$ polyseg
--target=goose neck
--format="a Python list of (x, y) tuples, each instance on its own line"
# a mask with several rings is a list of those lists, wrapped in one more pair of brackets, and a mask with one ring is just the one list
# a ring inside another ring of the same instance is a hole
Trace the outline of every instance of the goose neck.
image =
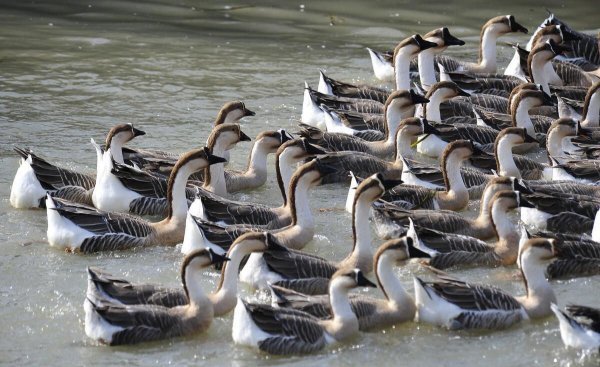
[(348, 295), (348, 290), (345, 285), (333, 280), (330, 285), (329, 290), (330, 303), (332, 310), (333, 318), (327, 325), (326, 330), (337, 340), (344, 339), (358, 332), (359, 325), (358, 320), (351, 307)]
[(484, 72), (493, 73), (497, 72), (496, 48), (496, 44), (498, 36), (497, 32), (490, 27), (486, 29), (483, 33), (481, 40), (479, 60), (479, 65)]
[(402, 90), (400, 89), (409, 90), (410, 88), (410, 62), (413, 56), (412, 47), (405, 47), (397, 52), (394, 66), (396, 81), (396, 90)]
[(494, 203), (491, 216), (493, 224), (499, 240), (495, 250), (498, 255), (500, 255), (504, 262), (508, 264), (514, 264), (517, 260), (520, 235), (519, 236), (518, 226), (511, 221), (507, 212), (507, 208), (502, 207), (499, 203)]
[(391, 304), (397, 309), (400, 309), (404, 312), (410, 312), (411, 309), (414, 314), (415, 307), (413, 298), (409, 295), (396, 275), (394, 271), (395, 259), (391, 256), (386, 254), (382, 254), (377, 263), (376, 274), (379, 285), (388, 301)]
[(589, 103), (583, 108), (587, 113), (585, 114), (584, 119), (581, 124), (585, 127), (598, 127), (600, 124), (599, 118), (600, 112), (600, 91), (597, 89), (589, 99)]
[(530, 118), (529, 110), (532, 106), (532, 102), (530, 98), (523, 98), (520, 102), (516, 107), (514, 115), (512, 116), (513, 120), (513, 126), (525, 128), (530, 136), (535, 137), (535, 129), (533, 124)]
[(434, 57), (436, 53), (436, 48), (431, 48), (418, 53), (418, 62), (419, 74), (421, 85), (425, 90), (429, 90), (430, 87), (437, 82), (436, 77), (434, 65)]
[(311, 212), (309, 202), (309, 191), (312, 186), (308, 181), (308, 177), (304, 176), (297, 180), (293, 180), (290, 184), (290, 195), (288, 199), (288, 205), (291, 211), (292, 225), (302, 228), (314, 228), (314, 221)]
[[(206, 170), (205, 168), (205, 181), (203, 187), (209, 191), (217, 195), (222, 196), (227, 196), (226, 183), (224, 173), (224, 163), (211, 164)], [(230, 144), (226, 144), (222, 139), (217, 139), (213, 147), (209, 147), (213, 155), (220, 156), (222, 157), (225, 153), (224, 152), (230, 148)]]
[(268, 142), (264, 139), (260, 139), (254, 143), (251, 152), (245, 175), (255, 177), (262, 176), (266, 177), (267, 171), (267, 157), (272, 151), (269, 146)]
[(373, 253), (371, 249), (371, 244), (372, 240), (371, 235), (371, 230), (369, 222), (369, 213), (372, 200), (365, 198), (365, 195), (361, 195), (355, 199), (353, 210), (353, 220), (352, 224), (353, 236), (353, 247), (351, 252), (348, 257), (342, 261), (343, 266), (349, 266), (360, 269), (366, 273), (370, 272), (372, 269), (372, 263)]
[(521, 178), (521, 174), (514, 160), (512, 149), (515, 143), (511, 137), (502, 137), (496, 145), (495, 156), (497, 168), (499, 175), (502, 176)]
[(545, 274), (546, 264), (529, 251), (521, 254), (521, 268), (527, 292), (524, 300), (523, 305), (528, 314), (533, 317), (543, 316), (549, 312), (550, 303), (556, 303), (556, 298), (551, 286), (547, 280)]
[(173, 219), (181, 223), (185, 223), (188, 207), (186, 192), (187, 181), (188, 181), (190, 175), (196, 171), (191, 168), (189, 164), (185, 164), (176, 172), (170, 173), (175, 175), (174, 179), (168, 183), (170, 184), (167, 188), (167, 198), (170, 198), (169, 205), (170, 207), (168, 219)]
[(426, 117), (428, 121), (441, 122), (441, 118), (440, 107), (441, 103), (445, 100), (443, 93), (443, 89), (438, 89), (433, 92), (429, 98), (430, 102), (425, 107)]
[(549, 157), (559, 157), (563, 156), (563, 139), (570, 134), (565, 134), (560, 127), (556, 127), (558, 128), (551, 129), (548, 133), (546, 138), (547, 142), (547, 149)]
[(405, 129), (401, 129), (397, 134), (396, 146), (396, 150), (395, 165), (398, 166), (402, 166), (402, 158), (407, 158), (409, 159), (413, 157), (413, 151), (411, 147), (413, 137), (415, 136), (411, 134)]
[(203, 277), (202, 276), (203, 269), (194, 266), (186, 269), (184, 280), (184, 288), (187, 294), (190, 306), (194, 307), (205, 312), (209, 310), (213, 310), (211, 301), (208, 296), (204, 291), (201, 285), (203, 283), (199, 280)]
[(531, 62), (531, 70), (530, 70), (534, 83), (541, 85), (544, 92), (550, 95), (550, 88), (548, 83), (548, 79), (545, 74), (545, 65), (551, 61), (543, 58), (542, 59), (542, 55), (538, 54), (533, 56)]

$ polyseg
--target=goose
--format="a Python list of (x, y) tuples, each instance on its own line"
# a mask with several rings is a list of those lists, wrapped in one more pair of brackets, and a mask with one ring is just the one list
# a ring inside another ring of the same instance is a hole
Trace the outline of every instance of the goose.
[[(559, 109), (561, 106), (561, 102), (563, 102), (563, 106), (567, 111), (559, 111), (562, 113), (561, 117), (571, 117), (581, 122), (581, 126), (586, 128), (591, 127), (600, 127), (599, 119), (600, 111), (600, 82), (596, 82), (588, 89), (580, 112), (575, 111), (573, 107), (565, 103), (566, 98), (559, 98)], [(571, 103), (576, 103), (579, 101), (574, 101)]]
[(393, 163), (388, 161), (374, 156), (367, 153), (346, 151), (329, 153), (321, 158), (336, 169), (336, 173), (327, 176), (322, 183), (347, 182), (349, 178), (348, 173), (352, 172), (360, 177), (367, 177), (378, 172), (385, 171), (390, 175), (394, 175), (399, 179), (402, 174), (402, 170), (405, 162), (412, 158), (414, 154), (411, 147), (412, 140), (425, 131), (429, 132), (434, 130), (428, 123), (426, 119), (416, 118), (409, 118), (402, 121), (396, 135), (396, 152)]
[(517, 22), (513, 15), (497, 16), (487, 21), (482, 27), (479, 48), (479, 59), (477, 63), (469, 63), (457, 60), (447, 56), (436, 56), (437, 63), (442, 65), (443, 68), (448, 71), (456, 71), (458, 70), (479, 73), (496, 73), (497, 69), (496, 46), (497, 38), (505, 34), (515, 32), (521, 32), (526, 34), (528, 30)]
[[(410, 66), (410, 61), (419, 53), (430, 48), (439, 46), (434, 42), (430, 42), (422, 38), (418, 33), (401, 41), (395, 48), (393, 60), (396, 78), (395, 90), (409, 90), (411, 85), (409, 72)], [(341, 97), (347, 97), (365, 99), (371, 99), (384, 104), (390, 92), (385, 89), (362, 85), (358, 86), (333, 80), (321, 72), (318, 91), (322, 93), (329, 94)]]
[(566, 311), (561, 311), (556, 304), (552, 304), (551, 309), (554, 313), (559, 321), (559, 325), (561, 338), (566, 347), (589, 350), (597, 350), (600, 346), (600, 310), (595, 308), (579, 305), (571, 305), (567, 306)]
[(48, 223), (47, 238), (51, 246), (85, 253), (103, 251), (128, 249), (137, 247), (155, 245), (175, 245), (183, 240), (185, 219), (188, 207), (185, 195), (185, 185), (190, 174), (211, 164), (222, 163), (225, 159), (210, 154), (208, 148), (189, 151), (179, 159), (169, 178), (167, 193), (167, 200), (169, 204), (168, 215), (163, 221), (151, 223), (128, 215), (101, 211), (91, 207), (67, 202), (47, 195), (46, 202)]
[[(399, 265), (412, 258), (427, 257), (428, 255), (414, 247), (410, 237), (405, 236), (387, 241), (379, 247), (374, 257), (374, 267), (378, 284), (384, 295), (385, 299), (353, 294), (350, 297), (351, 306), (358, 319), (360, 331), (370, 331), (389, 327), (401, 323), (414, 320), (416, 309), (413, 297), (406, 291), (394, 271), (394, 265)], [(270, 285), (274, 306), (292, 308), (306, 312), (320, 319), (329, 319), (333, 313), (327, 295), (307, 295), (274, 285)]]
[(338, 342), (356, 335), (359, 331), (359, 323), (351, 308), (348, 293), (350, 289), (358, 286), (377, 287), (367, 279), (359, 269), (341, 269), (332, 276), (329, 286), (329, 294), (333, 317), (327, 320), (321, 320), (307, 313), (287, 308), (275, 308), (269, 305), (253, 304), (239, 299), (234, 312), (232, 331), (232, 337), (235, 344), (258, 348), (262, 351), (272, 354), (288, 355), (314, 352), (323, 349), (326, 345)]
[[(325, 99), (321, 99), (327, 103), (321, 103), (319, 107), (322, 112), (326, 130), (329, 132), (337, 132), (355, 136), (370, 141), (385, 140), (389, 123), (412, 117), (415, 113), (415, 105), (419, 104), (428, 103), (428, 100), (413, 91), (399, 90), (391, 93), (385, 105), (381, 104), (381, 111), (377, 105), (377, 112), (366, 113), (350, 110), (357, 105), (342, 104), (337, 101), (331, 103)], [(388, 102), (394, 102), (393, 104), (388, 107)]]
[(267, 179), (267, 156), (271, 153), (275, 153), (280, 146), (287, 141), (291, 140), (294, 138), (282, 128), (276, 131), (263, 131), (257, 136), (251, 151), (246, 171), (242, 172), (230, 170), (224, 171), (227, 192), (232, 193), (237, 191), (254, 189), (264, 185)]
[[(568, 240), (563, 240), (558, 249), (557, 259), (546, 267), (546, 274), (549, 279), (569, 279), (577, 277), (587, 277), (600, 274), (600, 244), (592, 238), (581, 236), (577, 234), (580, 238), (575, 238)], [(596, 215), (593, 232), (598, 230), (598, 215)]]
[(584, 33), (578, 32), (569, 27), (566, 23), (559, 19), (554, 14), (550, 14), (546, 21), (547, 23), (551, 24), (562, 25), (563, 30), (576, 35), (576, 40), (571, 41), (569, 45), (572, 49), (568, 56), (572, 58), (583, 58), (596, 65), (600, 65), (600, 55), (598, 42), (598, 38)]
[(186, 304), (169, 308), (156, 305), (130, 305), (114, 304), (107, 300), (86, 298), (84, 302), (85, 318), (85, 331), (87, 336), (101, 343), (112, 346), (116, 345), (133, 344), (195, 334), (207, 330), (210, 326), (214, 317), (213, 301), (207, 296), (199, 285), (197, 278), (208, 266), (221, 263), (229, 260), (228, 258), (217, 254), (209, 249), (201, 249), (187, 256), (183, 261), (181, 275), (185, 297), (190, 301)]
[(417, 103), (428, 103), (427, 99), (408, 91), (397, 91), (392, 93), (386, 102), (385, 107), (384, 120), (385, 124), (384, 127), (385, 135), (383, 140), (371, 141), (367, 141), (359, 136), (350, 135), (345, 132), (334, 132), (330, 129), (326, 132), (320, 130), (307, 125), (301, 125), (300, 136), (305, 137), (311, 143), (322, 147), (330, 151), (358, 151), (371, 154), (380, 158), (384, 158), (392, 154), (396, 147), (396, 136), (402, 120), (403, 110)]
[(541, 230), (548, 230), (556, 232), (590, 232), (593, 226), (593, 222), (596, 214), (600, 208), (600, 200), (586, 196), (573, 194), (547, 193), (534, 193), (525, 195), (528, 201), (532, 203), (534, 207), (521, 209), (521, 220), (528, 226)]
[(393, 63), (393, 51), (379, 52), (367, 47), (372, 65), (373, 70), (375, 77), (381, 81), (389, 81), (391, 82), (395, 80), (395, 77)]
[[(480, 212), (477, 218), (473, 219), (466, 218), (457, 212), (445, 210), (433, 210), (421, 209), (409, 211), (390, 204), (379, 204), (374, 206), (373, 216), (376, 231), (380, 237), (387, 238), (394, 236), (398, 231), (403, 232), (409, 225), (409, 218), (418, 226), (429, 228), (444, 232), (471, 236), (485, 241), (498, 235), (492, 223), (496, 215), (506, 215), (506, 211), (491, 212), (495, 200), (499, 200), (510, 203), (517, 202), (519, 207), (530, 207), (534, 206), (519, 192), (511, 191), (496, 192), (489, 203), (482, 199), (480, 206)], [(495, 207), (505, 209), (513, 204), (503, 204)]]
[[(157, 150), (143, 149), (133, 149), (129, 148), (124, 151), (124, 157), (125, 163), (149, 170), (156, 171), (155, 173), (160, 173), (168, 175), (171, 167), (178, 159), (181, 154)], [(224, 104), (219, 111), (213, 124), (214, 127), (225, 124), (239, 123), (240, 118), (251, 116), (255, 116), (255, 112), (247, 109), (244, 103), (240, 101), (231, 101)], [(161, 161), (167, 164), (167, 173), (164, 172), (161, 166)], [(228, 152), (222, 156), (229, 160)]]
[(591, 184), (594, 184), (600, 181), (600, 161), (595, 159), (581, 160), (563, 160), (559, 162), (556, 158), (550, 156), (553, 172), (553, 180), (562, 180), (573, 181)]
[(357, 189), (353, 204), (352, 219), (352, 234), (353, 240), (352, 249), (348, 256), (338, 262), (332, 262), (314, 255), (282, 247), (277, 251), (273, 250), (260, 254), (251, 255), (240, 275), (240, 280), (251, 285), (256, 288), (265, 289), (268, 283), (283, 280), (295, 281), (300, 280), (305, 283), (308, 278), (313, 285), (319, 283), (322, 287), (312, 289), (311, 293), (320, 292), (326, 292), (329, 279), (338, 269), (346, 267), (356, 267), (367, 273), (371, 272), (373, 264), (372, 260), (373, 254), (371, 248), (371, 232), (369, 226), (369, 212), (371, 204), (380, 197), (388, 189), (398, 184), (398, 180), (388, 179), (383, 173), (378, 173), (363, 181)]
[(414, 282), (418, 321), (445, 327), (451, 330), (462, 329), (503, 329), (525, 320), (546, 317), (551, 314), (550, 305), (556, 302), (556, 297), (544, 274), (544, 262), (554, 257), (556, 240), (539, 238), (528, 240), (519, 253), (521, 268), (526, 290), (526, 296), (515, 297), (495, 287), (469, 283), (446, 276), (441, 276), (436, 281), (426, 282), (416, 276)]
[(415, 115), (419, 115), (437, 123), (442, 122), (440, 107), (442, 102), (451, 101), (453, 98), (458, 96), (469, 97), (470, 94), (458, 87), (455, 82), (447, 81), (443, 81), (432, 84), (425, 97), (430, 100), (431, 106), (425, 105), (421, 111), (416, 111)]
[[(11, 187), (10, 200), (12, 206), (21, 209), (43, 207), (46, 195), (49, 191), (54, 196), (91, 205), (91, 191), (96, 184), (96, 179), (91, 176), (54, 165), (36, 155), (30, 150), (14, 147), (15, 151), (21, 156), (20, 164)], [(138, 136), (145, 135), (145, 132), (136, 128), (131, 124), (120, 124), (110, 129), (106, 139), (106, 150), (111, 152), (107, 156), (98, 156), (97, 163), (98, 175), (103, 175), (100, 171), (102, 160), (111, 156), (123, 163), (122, 151), (123, 145)]]
[[(170, 288), (152, 284), (133, 284), (126, 280), (115, 277), (96, 268), (88, 267), (88, 284), (87, 297), (92, 300), (100, 298), (114, 304), (130, 305), (147, 304), (169, 307), (188, 305), (188, 299), (183, 289)], [(245, 256), (255, 252), (261, 252), (278, 245), (272, 235), (266, 232), (252, 232), (239, 237), (224, 256), (230, 260), (222, 265), (220, 281), (216, 291), (206, 296), (211, 300), (215, 317), (225, 315), (234, 309), (237, 299), (237, 288), (239, 267)], [(190, 251), (187, 256), (202, 249), (197, 248)], [(200, 275), (190, 275), (194, 278)], [(187, 272), (195, 270), (192, 268)]]
[[(128, 212), (140, 215), (165, 215), (168, 210), (168, 201), (166, 197), (168, 182), (168, 177), (157, 175), (131, 167), (117, 164), (109, 159), (104, 159), (103, 171), (111, 174), (104, 174), (97, 182), (92, 197), (93, 205), (100, 210), (108, 212)], [(250, 139), (240, 128), (238, 124), (221, 124), (213, 128), (208, 140), (208, 148), (210, 152), (215, 152), (217, 156), (241, 141), (249, 141)], [(213, 175), (208, 175), (205, 179), (202, 187), (208, 190), (218, 187), (220, 194), (226, 185), (216, 186), (220, 183), (226, 182), (223, 167), (220, 167), (212, 171)], [(196, 191), (192, 186), (185, 190), (187, 199), (193, 199)]]
[(292, 219), (290, 225), (280, 228), (271, 229), (270, 224), (265, 226), (233, 225), (222, 226), (211, 222), (204, 221), (199, 218), (193, 218), (199, 230), (204, 247), (212, 248), (216, 251), (220, 248), (227, 249), (234, 240), (242, 234), (248, 232), (269, 229), (283, 246), (295, 249), (301, 249), (313, 238), (315, 225), (310, 209), (308, 197), (311, 188), (319, 184), (324, 176), (333, 172), (335, 170), (317, 158), (299, 167), (294, 174), (290, 182), (289, 189), (290, 193), (287, 204), (290, 209)]
[(420, 208), (433, 209), (460, 210), (466, 207), (469, 202), (469, 193), (461, 175), (461, 171), (454, 167), (461, 167), (464, 161), (470, 158), (477, 150), (470, 141), (462, 140), (457, 140), (447, 145), (440, 159), (440, 164), (444, 178), (445, 190), (440, 190), (409, 185), (401, 185), (388, 190), (384, 196), (383, 200), (395, 202), (399, 201), (407, 204), (412, 209)]
[[(276, 153), (276, 168), (277, 180), (284, 203), (278, 207), (270, 207), (263, 204), (229, 200), (207, 192), (198, 195), (190, 207), (189, 214), (207, 221), (228, 224), (246, 224), (275, 226), (274, 222), (283, 226), (291, 224), (291, 211), (287, 204), (289, 186), (295, 165), (310, 156), (327, 153), (318, 147), (309, 143), (305, 138), (298, 138), (286, 142), (280, 146)], [(184, 248), (188, 237), (193, 242), (197, 232), (195, 223), (190, 223), (186, 228), (186, 235), (184, 241)], [(188, 216), (188, 222), (193, 219)]]

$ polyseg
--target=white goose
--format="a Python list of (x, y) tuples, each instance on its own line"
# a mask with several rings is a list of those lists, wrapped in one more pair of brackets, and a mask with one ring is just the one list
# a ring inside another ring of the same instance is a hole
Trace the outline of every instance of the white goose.
[(38, 208), (43, 205), (47, 193), (51, 192), (53, 196), (92, 205), (91, 194), (97, 180), (103, 176), (102, 166), (104, 161), (114, 159), (123, 164), (122, 148), (125, 144), (136, 137), (146, 134), (141, 130), (134, 128), (132, 124), (122, 124), (111, 128), (106, 139), (106, 154), (97, 151), (97, 179), (91, 176), (56, 166), (39, 157), (28, 150), (18, 148), (14, 149), (22, 158), (11, 187), (10, 200), (12, 206), (16, 208)]
[(600, 309), (578, 305), (571, 305), (567, 306), (566, 311), (561, 311), (556, 304), (552, 304), (551, 308), (559, 321), (561, 338), (565, 346), (573, 348), (591, 350), (600, 348)]
[(326, 320), (320, 320), (313, 316), (304, 312), (286, 308), (274, 308), (268, 305), (251, 304), (240, 299), (235, 309), (232, 330), (232, 335), (234, 343), (256, 348), (271, 354), (280, 354), (284, 355), (308, 353), (323, 349), (326, 345), (342, 341), (355, 335), (359, 332), (359, 322), (351, 308), (348, 293), (350, 289), (361, 286), (376, 287), (372, 282), (365, 278), (362, 272), (358, 269), (341, 269), (332, 276), (329, 286), (330, 303), (332, 307), (333, 318)]
[(544, 274), (545, 261), (551, 259), (555, 253), (554, 247), (556, 240), (539, 238), (528, 240), (519, 253), (521, 267), (527, 295), (516, 298), (495, 287), (467, 283), (448, 276), (440, 276), (439, 280), (428, 283), (416, 277), (414, 281), (418, 321), (445, 327), (452, 330), (461, 329), (502, 329), (524, 320), (545, 317), (551, 314), (550, 304), (556, 303), (556, 297)]
[(87, 336), (101, 343), (111, 345), (135, 344), (150, 341), (195, 334), (207, 330), (210, 326), (214, 317), (213, 301), (203, 292), (196, 278), (201, 275), (208, 266), (219, 264), (230, 259), (215, 253), (211, 250), (202, 249), (192, 253), (185, 258), (182, 265), (181, 277), (185, 296), (188, 301), (185, 305), (176, 306), (171, 308), (154, 305), (128, 305), (116, 304), (101, 298), (87, 298), (84, 302), (85, 318), (85, 330)]
[(51, 246), (73, 251), (88, 252), (128, 249), (136, 247), (156, 245), (175, 245), (183, 240), (185, 220), (188, 206), (185, 191), (186, 182), (190, 174), (211, 164), (222, 163), (225, 159), (210, 154), (207, 148), (187, 152), (179, 159), (170, 176), (167, 191), (167, 200), (169, 204), (168, 216), (160, 222), (152, 223), (124, 214), (105, 212), (87, 206), (70, 203), (47, 196), (46, 203), (48, 222), (47, 238)]

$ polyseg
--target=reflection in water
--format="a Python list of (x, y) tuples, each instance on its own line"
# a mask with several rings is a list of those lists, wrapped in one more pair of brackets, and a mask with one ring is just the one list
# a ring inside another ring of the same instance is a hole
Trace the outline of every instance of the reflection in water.
[[(8, 200), (11, 181), (18, 164), (12, 145), (30, 147), (49, 160), (92, 173), (96, 159), (88, 138), (100, 140), (115, 123), (133, 122), (149, 134), (134, 141), (136, 146), (181, 151), (203, 145), (219, 107), (228, 100), (241, 99), (258, 115), (244, 120), (244, 131), (253, 137), (263, 130), (283, 127), (293, 132), (300, 116), (304, 80), (316, 87), (318, 69), (325, 69), (331, 76), (342, 80), (375, 83), (365, 46), (386, 50), (408, 35), (446, 26), (467, 45), (447, 50), (452, 55), (472, 60), (476, 58), (479, 28), (489, 17), (511, 13), (532, 31), (546, 15), (546, 6), (578, 30), (595, 31), (597, 14), (588, 1), (528, 3), (509, 1), (484, 7), (477, 1), (444, 2), (376, 1), (370, 2), (266, 1), (225, 3), (218, 1), (2, 1), (0, 9), (0, 119), (1, 200), (2, 280), (0, 284), (1, 321), (8, 337), (0, 339), (0, 361), (10, 364), (122, 364), (125, 360), (140, 364), (197, 363), (250, 365), (279, 364), (387, 364), (397, 358), (419, 364), (477, 365), (570, 364), (595, 364), (593, 357), (579, 360), (577, 352), (564, 350), (558, 334), (558, 324), (551, 318), (493, 334), (452, 333), (422, 325), (406, 324), (382, 332), (365, 334), (347, 344), (308, 357), (270, 358), (231, 344), (231, 316), (216, 320), (209, 333), (176, 341), (115, 349), (98, 347), (84, 337), (82, 304), (85, 293), (85, 266), (94, 265), (136, 281), (178, 286), (179, 248), (157, 248), (114, 254), (79, 256), (56, 251), (45, 244), (46, 219), (44, 211), (22, 211), (11, 209)], [(317, 188), (313, 200), (319, 236), (306, 249), (331, 259), (342, 259), (351, 245), (350, 217), (342, 211), (315, 210), (321, 208), (343, 208), (346, 189), (340, 185)], [(560, 305), (573, 301), (593, 305), (597, 302), (598, 278), (554, 283)], [(515, 294), (523, 293), (516, 268), (488, 270), (478, 269), (455, 272), (458, 277), (495, 284)], [(266, 188), (236, 195), (240, 199), (279, 205), (278, 188), (271, 168)], [(233, 167), (244, 168), (250, 144), (242, 144), (232, 153)], [(406, 287), (412, 289), (412, 272), (423, 273), (415, 264), (399, 270)], [(513, 51), (500, 42), (499, 65), (506, 65)], [(201, 281), (208, 288), (216, 286), (217, 274), (211, 274)], [(501, 40), (525, 42), (526, 35), (509, 35)]]

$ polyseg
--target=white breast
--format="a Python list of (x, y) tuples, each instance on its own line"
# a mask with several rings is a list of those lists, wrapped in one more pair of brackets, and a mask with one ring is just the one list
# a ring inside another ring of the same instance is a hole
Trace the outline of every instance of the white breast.
[(124, 328), (113, 325), (104, 320), (95, 310), (87, 298), (84, 302), (85, 320), (85, 331), (87, 336), (95, 340), (109, 344), (112, 340), (112, 336), (118, 332), (124, 330)]
[(95, 236), (95, 234), (78, 226), (71, 221), (62, 216), (55, 210), (52, 209), (56, 207), (51, 199), (46, 199), (47, 215), (48, 224), (47, 233), (47, 237), (48, 241), (51, 246), (66, 249), (76, 249), (80, 247), (84, 239)]
[(46, 193), (36, 176), (31, 164), (31, 158), (30, 155), (26, 160), (21, 158), (20, 165), (12, 182), (10, 197), (10, 202), (13, 207), (21, 209), (34, 208), (39, 208), (40, 200), (45, 197)]
[(238, 297), (238, 301), (234, 310), (232, 329), (232, 339), (237, 344), (256, 347), (261, 341), (273, 336), (270, 334), (263, 331), (256, 325), (247, 311), (242, 301)]
[(417, 152), (430, 157), (437, 158), (439, 157), (445, 148), (449, 144), (438, 137), (434, 135), (430, 135), (426, 139), (417, 144)]
[(283, 279), (280, 275), (269, 270), (267, 265), (264, 260), (262, 253), (252, 253), (249, 257), (247, 262), (239, 274), (239, 279), (240, 281), (248, 284), (257, 289), (268, 289), (267, 283), (274, 283)]
[(102, 161), (102, 168), (98, 172), (96, 183), (92, 196), (92, 199), (95, 207), (101, 210), (111, 212), (129, 212), (130, 202), (142, 196), (134, 191), (128, 189), (120, 182), (118, 178), (110, 172), (113, 167), (111, 158), (109, 152), (105, 152)]

